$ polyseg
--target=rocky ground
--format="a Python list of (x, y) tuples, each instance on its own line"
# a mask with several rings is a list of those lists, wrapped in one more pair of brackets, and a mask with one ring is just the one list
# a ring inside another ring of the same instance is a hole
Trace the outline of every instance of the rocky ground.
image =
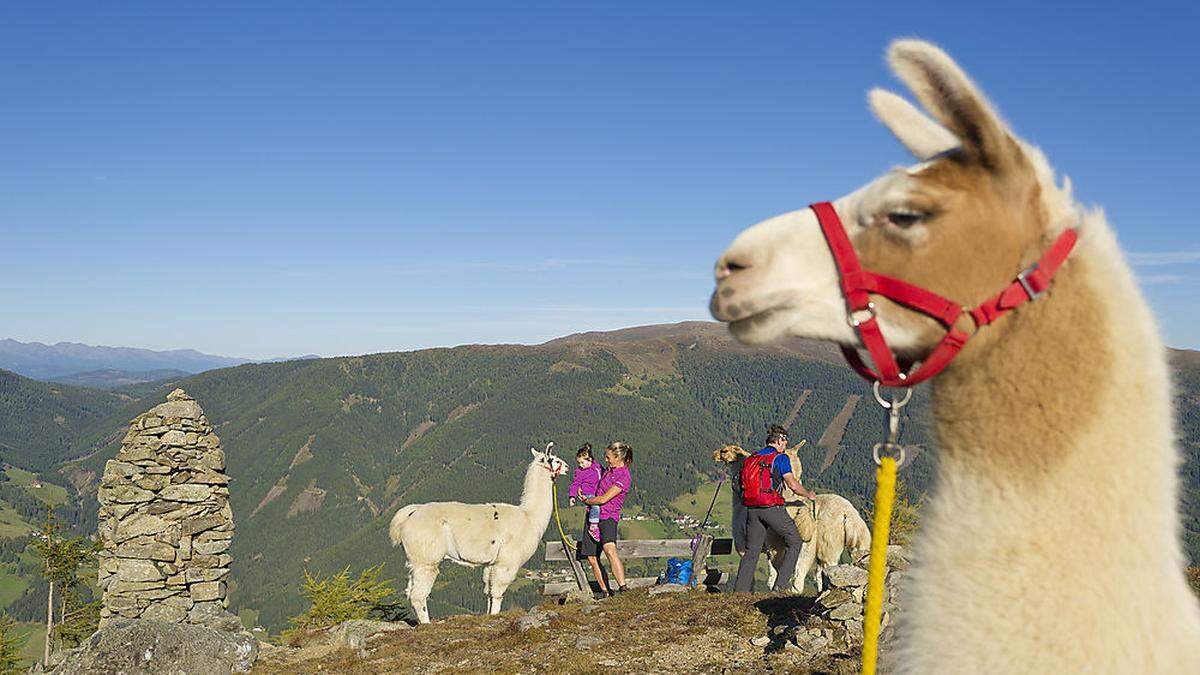
[(520, 673), (552, 671), (582, 673), (612, 672), (701, 673), (750, 672), (791, 673), (855, 673), (859, 664), (857, 648), (809, 650), (805, 636), (825, 631), (835, 643), (842, 628), (815, 615), (812, 598), (768, 595), (742, 596), (697, 593), (650, 593), (640, 590), (594, 603), (545, 604), (529, 611), (511, 610), (496, 616), (455, 616), (423, 626), (387, 630), (350, 637), (316, 633), (296, 638), (293, 647), (264, 648), (252, 672), (266, 674), (329, 672), (344, 673), (404, 672), (409, 673), (461, 672)]

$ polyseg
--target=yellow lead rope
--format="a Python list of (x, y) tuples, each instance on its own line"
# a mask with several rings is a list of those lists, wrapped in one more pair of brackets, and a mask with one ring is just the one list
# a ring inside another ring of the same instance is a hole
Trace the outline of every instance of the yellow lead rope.
[(893, 508), (897, 470), (896, 458), (882, 457), (877, 472), (877, 484), (868, 575), (868, 581), (864, 620), (864, 637), (861, 675), (875, 675), (877, 663), (888, 541), (891, 515)]
[(564, 553), (570, 554), (566, 550), (568, 538), (561, 524), (557, 500), (557, 482), (552, 480), (553, 506), (553, 513), (564, 548)]

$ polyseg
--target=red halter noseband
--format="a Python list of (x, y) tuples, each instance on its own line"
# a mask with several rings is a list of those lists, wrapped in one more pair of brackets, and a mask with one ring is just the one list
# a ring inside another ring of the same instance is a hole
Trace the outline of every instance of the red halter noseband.
[[(895, 278), (863, 270), (836, 211), (829, 202), (821, 202), (810, 205), (816, 215), (840, 274), (842, 291), (847, 301), (850, 325), (856, 329), (878, 372), (870, 368), (853, 348), (843, 346), (842, 351), (849, 364), (864, 378), (889, 387), (911, 387), (937, 374), (949, 364), (969, 339), (981, 328), (1024, 302), (1037, 299), (1045, 293), (1053, 277), (1076, 243), (1078, 235), (1074, 229), (1065, 230), (1038, 262), (1018, 274), (1015, 280), (997, 294), (970, 310), (963, 306), (925, 289)], [(874, 304), (870, 300), (870, 294), (877, 294), (931, 317), (946, 327), (947, 332), (939, 343), (921, 362), (915, 372), (903, 373), (879, 328)], [(959, 329), (955, 322), (968, 313), (977, 328), (969, 334)]]

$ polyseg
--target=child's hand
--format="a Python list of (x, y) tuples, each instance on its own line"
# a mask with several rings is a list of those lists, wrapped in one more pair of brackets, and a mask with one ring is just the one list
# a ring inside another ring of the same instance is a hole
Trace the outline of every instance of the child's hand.
[(576, 500), (574, 497), (570, 497), (568, 503), (570, 507), (574, 507), (576, 504)]

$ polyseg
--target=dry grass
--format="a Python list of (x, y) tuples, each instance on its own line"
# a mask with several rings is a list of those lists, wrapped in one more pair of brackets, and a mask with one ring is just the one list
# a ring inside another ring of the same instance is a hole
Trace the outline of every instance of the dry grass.
[[(819, 664), (808, 663), (795, 651), (751, 647), (748, 639), (766, 633), (770, 625), (802, 613), (799, 599), (690, 593), (649, 596), (645, 591), (635, 591), (604, 601), (585, 611), (586, 604), (542, 605), (556, 614), (548, 627), (520, 632), (516, 627), (519, 610), (495, 616), (455, 616), (432, 624), (372, 639), (365, 658), (350, 650), (316, 653), (311, 658), (295, 651), (275, 653), (261, 660), (254, 673), (306, 673), (319, 672), (356, 673), (405, 672), (521, 673), (550, 671), (576, 673), (631, 672), (724, 672), (768, 671), (777, 673), (854, 672), (855, 659), (828, 660)], [(575, 643), (581, 637), (601, 639), (599, 644), (579, 649)]]

